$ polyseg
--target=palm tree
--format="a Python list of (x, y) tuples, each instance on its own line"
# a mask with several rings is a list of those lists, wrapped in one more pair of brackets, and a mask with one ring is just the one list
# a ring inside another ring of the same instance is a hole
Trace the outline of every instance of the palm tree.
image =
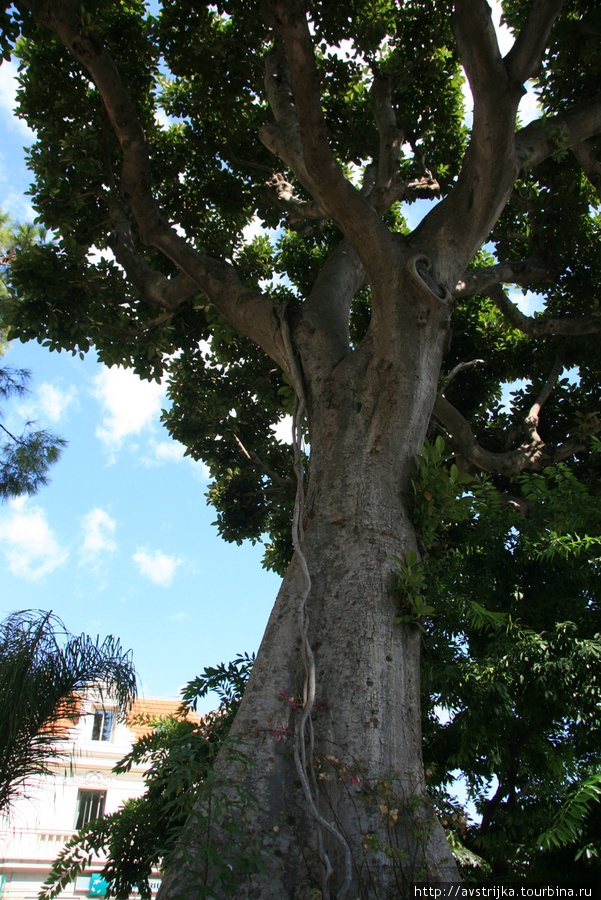
[(0, 797), (0, 812), (6, 811), (11, 801), (23, 790), (26, 779), (35, 774), (48, 774), (47, 760), (60, 752), (61, 735), (57, 727), (59, 721), (76, 716), (79, 693), (93, 685), (116, 702), (118, 714), (123, 715), (137, 694), (137, 678), (130, 651), (124, 652), (118, 639), (110, 635), (102, 642), (85, 634), (75, 636), (68, 632), (61, 619), (49, 612), (37, 610), (26, 610), (11, 614), (0, 625)]

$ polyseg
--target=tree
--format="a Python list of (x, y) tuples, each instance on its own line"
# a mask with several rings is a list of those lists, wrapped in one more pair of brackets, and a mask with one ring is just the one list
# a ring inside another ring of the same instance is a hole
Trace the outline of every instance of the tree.
[[(32, 495), (47, 483), (47, 473), (49, 468), (59, 457), (66, 441), (45, 430), (35, 430), (29, 421), (20, 435), (16, 436), (0, 421), (0, 430), (4, 436), (0, 451), (0, 501), (26, 493)], [(13, 225), (7, 215), (0, 212), (0, 355), (4, 352), (6, 345), (6, 331), (2, 327), (3, 305), (9, 295), (4, 280), (17, 248), (29, 247), (43, 236), (41, 229), (30, 225)], [(16, 370), (3, 365), (0, 369), (0, 398), (5, 400), (14, 395), (21, 396), (26, 394), (30, 373), (25, 370)]]
[[(93, 343), (104, 362), (125, 364), (151, 379), (170, 369), (172, 405), (165, 424), (214, 473), (210, 496), (226, 540), (269, 538), (265, 562), (283, 571), (292, 556), (232, 732), (253, 762), (240, 778), (260, 809), (247, 834), (264, 849), (263, 869), (239, 886), (237, 897), (292, 898), (319, 886), (324, 896), (396, 896), (410, 880), (451, 881), (458, 878), (445, 837), (424, 796), (419, 677), (422, 631), (397, 588), (399, 569), (420, 556), (411, 485), (420, 445), (441, 430), (453, 444), (459, 471), (490, 474), (497, 488), (523, 507), (519, 475), (572, 459), (584, 464), (597, 428), (598, 342), (586, 338), (599, 332), (598, 154), (601, 116), (597, 68), (598, 10), (579, 0), (507, 0), (503, 8), (516, 40), (503, 58), (485, 0), (362, 4), (284, 2), (196, 4), (170, 0), (152, 17), (138, 0), (80, 6), (68, 0), (19, 0), (2, 13), (6, 54), (20, 33), (21, 112), (39, 136), (29, 160), (37, 181), (32, 199), (57, 242), (20, 253), (11, 269), (11, 324), (17, 336), (84, 353)], [(164, 882), (162, 897), (196, 897), (204, 868), (201, 800), (182, 837), (181, 857)], [(528, 81), (537, 85), (542, 117), (522, 128), (516, 120), (518, 106)], [(533, 317), (522, 312), (502, 285), (534, 291), (543, 310)], [(294, 454), (279, 444), (270, 426), (294, 412)], [(499, 404), (503, 383), (521, 378), (529, 382), (508, 413)], [(473, 124), (466, 126), (461, 96), (464, 71), (474, 98)], [(411, 204), (422, 197), (432, 200), (418, 226), (410, 228)], [(277, 232), (247, 241), (244, 230), (256, 219)], [(238, 769), (224, 754), (216, 769), (234, 782)], [(212, 833), (225, 858), (228, 835), (216, 826)], [(576, 383), (561, 375), (579, 365)]]
[(7, 812), (12, 800), (24, 790), (30, 776), (50, 773), (46, 762), (60, 754), (61, 734), (57, 726), (60, 721), (75, 717), (78, 706), (78, 693), (94, 685), (116, 701), (118, 710), (123, 715), (136, 695), (136, 676), (130, 652), (123, 652), (119, 640), (109, 636), (102, 642), (87, 635), (74, 636), (69, 633), (60, 619), (50, 612), (27, 610), (11, 614), (0, 624), (0, 689), (3, 699), (0, 721), (0, 811)]

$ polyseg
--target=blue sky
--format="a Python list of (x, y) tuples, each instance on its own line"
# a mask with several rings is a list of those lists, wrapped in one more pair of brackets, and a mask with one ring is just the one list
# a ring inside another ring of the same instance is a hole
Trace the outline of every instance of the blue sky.
[[(203, 466), (183, 458), (182, 447), (171, 440), (159, 424), (160, 411), (166, 402), (164, 387), (142, 382), (132, 373), (99, 365), (91, 353), (84, 359), (50, 352), (36, 344), (14, 343), (6, 353), (4, 364), (31, 370), (31, 394), (3, 409), (4, 424), (10, 428), (29, 418), (65, 438), (69, 444), (51, 474), (51, 483), (34, 498), (22, 498), (0, 506), (0, 568), (3, 583), (0, 617), (15, 609), (34, 608), (53, 609), (72, 632), (119, 636), (125, 648), (132, 648), (143, 692), (148, 696), (171, 696), (206, 666), (233, 658), (239, 652), (257, 650), (280, 580), (260, 567), (261, 547), (226, 545), (211, 526), (215, 513), (206, 504), (207, 477)], [(35, 214), (26, 195), (29, 180), (23, 148), (33, 139), (25, 125), (13, 117), (16, 63), (4, 63), (0, 68), (0, 208), (19, 221), (31, 221)], [(535, 113), (535, 99), (529, 94), (525, 100), (523, 122)]]
[(60, 461), (52, 468), (50, 485), (33, 498), (20, 498), (0, 507), (0, 564), (2, 568), (2, 615), (15, 608), (52, 608), (73, 632), (119, 636), (125, 648), (131, 648), (146, 696), (170, 696), (205, 667), (258, 647), (280, 580), (260, 567), (260, 547), (225, 545), (212, 526), (214, 511), (206, 506), (207, 477), (203, 466), (183, 458), (182, 447), (171, 440), (158, 422), (165, 388), (141, 382), (130, 371), (100, 366), (90, 354), (84, 361), (67, 354), (52, 354), (38, 345), (14, 343), (4, 363), (32, 371), (31, 396), (5, 406), (5, 423), (10, 429), (30, 417), (69, 441)]

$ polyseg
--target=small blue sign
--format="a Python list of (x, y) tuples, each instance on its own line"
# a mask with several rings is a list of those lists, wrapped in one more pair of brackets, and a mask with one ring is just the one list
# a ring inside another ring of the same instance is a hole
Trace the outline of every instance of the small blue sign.
[(103, 879), (100, 873), (93, 873), (90, 878), (89, 897), (105, 897), (110, 883)]

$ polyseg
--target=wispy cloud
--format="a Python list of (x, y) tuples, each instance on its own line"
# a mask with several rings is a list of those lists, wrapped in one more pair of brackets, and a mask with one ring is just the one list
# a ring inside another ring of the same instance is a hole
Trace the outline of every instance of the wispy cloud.
[(173, 464), (186, 463), (192, 467), (194, 476), (203, 481), (207, 481), (210, 477), (210, 473), (208, 467), (204, 462), (195, 461), (189, 456), (185, 456), (185, 446), (174, 440), (168, 440), (160, 441), (152, 439), (149, 443), (147, 453), (140, 458), (141, 463), (148, 468), (166, 464)]
[(101, 441), (107, 451), (113, 453), (121, 449), (125, 439), (153, 427), (158, 421), (162, 402), (166, 393), (164, 385), (144, 381), (130, 370), (119, 367), (104, 368), (93, 380), (92, 394), (100, 402), (104, 415), (103, 420), (96, 430), (96, 435)]
[(83, 539), (80, 550), (81, 562), (93, 565), (97, 565), (109, 555), (116, 551), (117, 545), (114, 539), (116, 523), (104, 509), (97, 507), (82, 517), (81, 522)]
[(133, 560), (141, 575), (147, 578), (157, 585), (167, 587), (171, 584), (177, 568), (182, 564), (183, 560), (172, 556), (169, 556), (158, 550), (150, 551), (143, 549), (138, 549), (133, 556)]
[(37, 402), (39, 410), (49, 419), (53, 422), (58, 422), (63, 416), (65, 412), (74, 402), (77, 394), (76, 389), (72, 386), (64, 390), (56, 385), (45, 382), (39, 386), (37, 393)]
[(7, 512), (0, 521), (0, 540), (5, 558), (12, 574), (29, 581), (38, 581), (65, 563), (68, 557), (68, 550), (62, 546), (47, 521), (45, 512), (41, 507), (31, 506), (28, 498), (20, 498), (9, 503), (7, 507)]
[(180, 443), (174, 440), (167, 440), (163, 441), (153, 441), (150, 448), (150, 453), (143, 459), (144, 465), (149, 466), (159, 465), (165, 463), (177, 463), (184, 460), (185, 447)]
[(55, 423), (60, 421), (69, 407), (75, 402), (77, 395), (76, 387), (71, 386), (65, 389), (57, 385), (46, 382), (42, 382), (33, 395), (27, 396), (18, 406), (18, 414), (44, 422), (49, 421)]

